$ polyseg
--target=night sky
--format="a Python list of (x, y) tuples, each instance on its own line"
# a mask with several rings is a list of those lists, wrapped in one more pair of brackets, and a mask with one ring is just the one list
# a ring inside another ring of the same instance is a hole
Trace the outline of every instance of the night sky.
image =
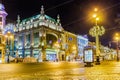
[(96, 7), (99, 9), (99, 14), (102, 16), (99, 23), (98, 24), (105, 27), (106, 31), (106, 32), (100, 39), (101, 43), (104, 45), (108, 45), (109, 41), (112, 41), (113, 39), (113, 35), (115, 32), (120, 30), (119, 26), (115, 23), (115, 19), (116, 19), (118, 14), (120, 11), (120, 0), (2, 0), (2, 2), (4, 5), (6, 9), (5, 9), (8, 14), (7, 18), (7, 22), (16, 22), (17, 15), (19, 14), (22, 20), (23, 19), (39, 14), (40, 14), (41, 5), (43, 5), (45, 9), (45, 14), (55, 19), (56, 19), (57, 14), (61, 15), (60, 16), (62, 25), (64, 29), (70, 32), (77, 34), (83, 35), (87, 34), (89, 38), (89, 41), (95, 41), (95, 39), (91, 37), (90, 37), (88, 33), (90, 28), (92, 28), (95, 23), (93, 19), (92, 17), (91, 19), (91, 15), (95, 6)]

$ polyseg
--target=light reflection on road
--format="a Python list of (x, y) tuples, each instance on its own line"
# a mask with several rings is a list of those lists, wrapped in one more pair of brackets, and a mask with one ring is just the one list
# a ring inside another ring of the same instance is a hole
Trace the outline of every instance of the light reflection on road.
[[(98, 66), (96, 65), (93, 66), (95, 67), (78, 67), (80, 68), (73, 66), (73, 68), (63, 68), (66, 66), (62, 65), (65, 63), (61, 63), (61, 65), (57, 63), (54, 63), (60, 66), (58, 68), (57, 66), (52, 64), (52, 63), (46, 65), (50, 65), (55, 68), (51, 68), (47, 69), (46, 68), (43, 70), (39, 70), (39, 67), (42, 67), (38, 65), (40, 64), (37, 64), (34, 68), (34, 66), (31, 67), (27, 69), (24, 67), (28, 67), (30, 65), (25, 64), (25, 66), (20, 69), (23, 69), (28, 71), (25, 72), (26, 71), (20, 72), (12, 71), (12, 69), (8, 69), (8, 72), (4, 72), (0, 70), (0, 80), (120, 80), (120, 61), (119, 63), (115, 64), (117, 63), (103, 63), (103, 66), (102, 64)], [(32, 71), (29, 71), (28, 70), (30, 70), (30, 68), (33, 69)], [(9, 65), (8, 67), (11, 68), (13, 67)], [(75, 64), (71, 64), (68, 66), (74, 65), (75, 65)], [(19, 66), (15, 67), (16, 70), (17, 68)], [(78, 63), (76, 63), (77, 67), (78, 65)], [(33, 70), (37, 70), (39, 71), (33, 71)], [(38, 69), (35, 69), (36, 68)]]

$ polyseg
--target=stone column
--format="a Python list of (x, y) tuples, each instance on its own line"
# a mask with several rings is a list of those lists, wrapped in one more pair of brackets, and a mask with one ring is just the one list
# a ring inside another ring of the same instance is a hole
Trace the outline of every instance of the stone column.
[(33, 49), (34, 37), (34, 32), (32, 30), (30, 33), (30, 56), (33, 57), (34, 57), (33, 54)]
[(22, 36), (23, 37), (22, 42), (22, 47), (23, 59), (25, 56), (25, 43), (26, 39), (25, 41), (26, 37), (25, 33), (23, 33)]
[(3, 46), (3, 49), (1, 51), (2, 63), (5, 63), (5, 51), (4, 47), (6, 46)]
[[(19, 35), (17, 33), (15, 36), (16, 41), (15, 39), (16, 43), (15, 45), (16, 47), (16, 54), (19, 50), (18, 47), (19, 39)], [(18, 55), (18, 57), (19, 57), (19, 56)]]
[(58, 44), (58, 54), (57, 52), (58, 60), (61, 61), (62, 60), (61, 55), (61, 53), (60, 53), (62, 49), (62, 36), (61, 33), (58, 37), (58, 42), (57, 40)]
[(39, 33), (40, 33), (40, 44), (42, 51), (41, 49), (42, 54), (41, 52), (42, 60), (42, 61), (46, 61), (46, 32), (44, 28), (42, 28)]

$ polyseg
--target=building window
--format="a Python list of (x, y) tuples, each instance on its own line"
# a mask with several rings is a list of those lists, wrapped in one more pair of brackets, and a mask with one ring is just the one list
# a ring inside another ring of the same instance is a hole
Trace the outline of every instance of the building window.
[(27, 36), (26, 34), (26, 39), (29, 44), (30, 40), (30, 34), (28, 34)]
[(39, 45), (39, 32), (35, 32), (37, 33), (34, 33), (34, 44), (35, 46)]
[(22, 43), (22, 38), (24, 37), (20, 36), (19, 37), (19, 42)]
[(0, 25), (2, 25), (2, 17), (0, 17)]
[(0, 17), (0, 22), (2, 22), (2, 17)]
[(73, 40), (72, 37), (69, 37), (68, 40), (71, 41)]

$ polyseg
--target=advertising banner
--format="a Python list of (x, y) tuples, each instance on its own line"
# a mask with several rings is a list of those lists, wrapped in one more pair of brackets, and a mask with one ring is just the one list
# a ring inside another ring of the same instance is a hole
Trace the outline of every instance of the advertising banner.
[(84, 61), (87, 62), (93, 62), (93, 54), (92, 49), (87, 49), (89, 50), (85, 50), (84, 53)]

